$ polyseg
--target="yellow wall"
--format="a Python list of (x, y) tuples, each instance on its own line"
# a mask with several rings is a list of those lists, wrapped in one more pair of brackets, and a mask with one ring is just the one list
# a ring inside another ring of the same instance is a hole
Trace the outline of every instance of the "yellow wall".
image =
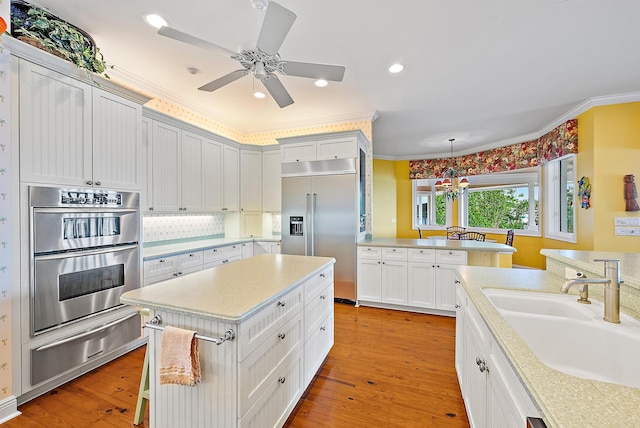
[(397, 215), (396, 200), (396, 185), (395, 162), (393, 161), (374, 159), (373, 164), (373, 235), (377, 238), (388, 238), (396, 236), (396, 221)]
[[(577, 168), (576, 181), (583, 176), (589, 177), (592, 188), (590, 209), (580, 208), (580, 200), (576, 210), (578, 235), (576, 244), (539, 237), (515, 236), (514, 245), (518, 251), (513, 256), (513, 264), (545, 269), (545, 258), (540, 253), (541, 248), (636, 252), (640, 251), (640, 237), (616, 236), (614, 232), (614, 217), (640, 217), (640, 212), (625, 212), (625, 202), (623, 196), (623, 176), (627, 174), (635, 174), (637, 186), (640, 190), (640, 103), (627, 103), (593, 108), (578, 116), (579, 152), (577, 158)], [(411, 185), (408, 161), (395, 161), (395, 186), (397, 225), (396, 237), (401, 238), (417, 238), (417, 232), (412, 229), (411, 213), (412, 203)], [(378, 214), (381, 204), (376, 199), (383, 190), (374, 189), (374, 220)], [(385, 163), (384, 171), (385, 175), (384, 186), (390, 187), (389, 166)], [(489, 234), (488, 238), (503, 242), (506, 236)], [(379, 237), (375, 226), (374, 227), (374, 237)], [(374, 167), (374, 181), (378, 171)], [(390, 201), (386, 198), (383, 205)]]

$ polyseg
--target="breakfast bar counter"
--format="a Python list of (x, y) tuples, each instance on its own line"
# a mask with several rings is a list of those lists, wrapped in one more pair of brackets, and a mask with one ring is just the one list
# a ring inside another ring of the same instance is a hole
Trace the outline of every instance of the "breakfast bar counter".
[(216, 343), (205, 340), (198, 340), (202, 381), (194, 387), (159, 384), (159, 369), (162, 331), (150, 330), (148, 349), (150, 380), (150, 421), (152, 427), (174, 427), (178, 426), (222, 428), (241, 426), (281, 426), (292, 410), (325, 358), (333, 344), (333, 258), (270, 254), (264, 254), (162, 282), (125, 293), (121, 297), (122, 303), (150, 309), (150, 315), (159, 321), (158, 327), (171, 326), (194, 331), (206, 338), (227, 338)]

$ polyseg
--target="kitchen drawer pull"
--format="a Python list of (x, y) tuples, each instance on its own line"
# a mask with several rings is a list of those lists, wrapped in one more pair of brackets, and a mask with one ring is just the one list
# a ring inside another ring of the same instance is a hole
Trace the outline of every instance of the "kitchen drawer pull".
[(286, 304), (287, 303), (283, 301), (279, 301), (277, 305), (281, 307), (284, 307)]
[(164, 263), (167, 261), (165, 259), (161, 259), (160, 258), (159, 263)]
[(325, 278), (327, 276), (323, 273), (321, 273), (320, 276), (321, 278)]
[(90, 180), (89, 180), (87, 181), (86, 182), (87, 185), (91, 185), (94, 183)]
[(189, 254), (189, 257), (195, 257), (195, 254)]
[(460, 281), (456, 279), (455, 281), (454, 279), (454, 283), (456, 284), (460, 284)]
[(320, 299), (325, 300), (326, 299), (326, 295), (322, 294), (324, 295), (320, 295)]
[(284, 384), (286, 380), (286, 378), (284, 377), (280, 377), (279, 376), (278, 381), (280, 384)]
[(286, 334), (284, 333), (279, 333), (278, 336), (279, 339), (284, 339), (286, 336)]
[(320, 329), (322, 331), (326, 331), (326, 327), (325, 326), (321, 326)]

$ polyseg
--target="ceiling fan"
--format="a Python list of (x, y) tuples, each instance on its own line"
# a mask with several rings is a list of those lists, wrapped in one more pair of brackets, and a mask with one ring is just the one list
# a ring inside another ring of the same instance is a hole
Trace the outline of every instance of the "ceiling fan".
[(258, 38), (254, 49), (247, 49), (235, 52), (165, 25), (158, 30), (158, 34), (189, 44), (221, 53), (230, 54), (231, 58), (239, 61), (243, 68), (229, 73), (198, 88), (204, 91), (214, 91), (251, 73), (262, 82), (280, 108), (293, 104), (293, 100), (276, 74), (295, 76), (341, 82), (345, 71), (345, 66), (330, 65), (282, 60), (278, 52), (296, 18), (296, 14), (275, 2), (263, 0), (250, 0), (255, 8), (260, 10), (266, 6), (266, 12)]

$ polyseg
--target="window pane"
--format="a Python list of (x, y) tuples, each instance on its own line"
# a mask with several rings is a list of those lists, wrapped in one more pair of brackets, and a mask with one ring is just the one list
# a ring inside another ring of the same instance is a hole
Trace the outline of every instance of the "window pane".
[(430, 195), (419, 193), (417, 194), (416, 209), (416, 226), (424, 226), (429, 224)]
[(571, 158), (560, 160), (560, 191), (559, 193), (560, 199), (559, 203), (561, 208), (560, 213), (561, 217), (560, 226), (560, 232), (573, 233), (574, 231), (574, 209), (573, 205), (574, 189), (573, 159)]
[[(521, 186), (507, 187), (492, 190), (476, 189), (470, 189), (468, 199), (468, 226), (473, 227), (506, 229), (517, 229), (522, 230), (528, 227), (530, 221), (529, 202), (529, 188), (526, 184)], [(534, 225), (538, 218), (533, 218)]]
[(442, 226), (446, 225), (446, 196), (443, 194), (436, 194), (436, 224)]

